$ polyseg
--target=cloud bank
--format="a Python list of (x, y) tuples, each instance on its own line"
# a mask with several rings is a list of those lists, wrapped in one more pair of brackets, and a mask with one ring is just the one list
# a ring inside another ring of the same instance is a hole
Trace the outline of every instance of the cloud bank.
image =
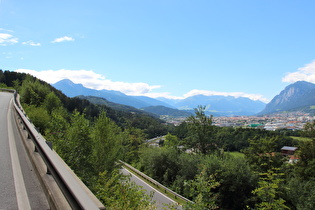
[(293, 83), (297, 81), (305, 81), (313, 83), (315, 83), (315, 60), (310, 63), (305, 65), (304, 67), (298, 68), (299, 69), (295, 72), (289, 73), (284, 77), (282, 79), (283, 82), (286, 82)]
[(99, 74), (96, 73), (90, 70), (68, 70), (64, 69), (56, 70), (52, 70), (38, 71), (27, 69), (17, 69), (16, 72), (21, 72), (30, 74), (40, 79), (52, 84), (64, 79), (69, 79), (75, 83), (80, 84), (88, 88), (99, 90), (103, 89), (110, 90), (116, 90), (124, 93), (128, 95), (143, 95), (148, 93), (154, 89), (161, 87), (157, 85), (151, 85), (144, 83), (131, 83), (116, 81), (112, 81)]
[(116, 90), (128, 95), (141, 96), (146, 96), (154, 98), (161, 97), (172, 99), (181, 99), (200, 94), (208, 96), (217, 95), (229, 96), (238, 97), (245, 97), (249, 98), (253, 100), (260, 100), (265, 102), (269, 101), (261, 95), (255, 94), (249, 94), (241, 92), (222, 92), (203, 90), (199, 90), (195, 89), (190, 91), (182, 96), (173, 96), (168, 92), (155, 92), (153, 91), (162, 87), (161, 85), (150, 85), (146, 83), (141, 82), (137, 83), (131, 83), (119, 81), (111, 81), (110, 79), (106, 79), (105, 77), (90, 70), (68, 70), (64, 69), (56, 70), (49, 70), (39, 71), (27, 69), (17, 69), (16, 72), (27, 73), (32, 75), (40, 79), (52, 84), (64, 79), (69, 79), (77, 84), (81, 84), (88, 88), (99, 90), (105, 89), (108, 90)]

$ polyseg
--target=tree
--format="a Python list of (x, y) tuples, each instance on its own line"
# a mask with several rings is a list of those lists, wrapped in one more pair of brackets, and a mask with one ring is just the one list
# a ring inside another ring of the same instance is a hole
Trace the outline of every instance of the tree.
[(140, 129), (131, 127), (128, 127), (128, 128), (124, 130), (124, 135), (126, 135), (126, 138), (123, 139), (123, 160), (131, 164), (139, 161), (139, 150), (141, 146), (144, 142), (145, 140), (145, 136), (144, 132)]
[(254, 169), (259, 172), (266, 172), (271, 169), (274, 168), (280, 168), (281, 166), (284, 162), (283, 158), (280, 153), (275, 153), (277, 145), (276, 142), (278, 141), (278, 137), (273, 137), (259, 138), (257, 137), (249, 140), (250, 146), (247, 148), (243, 150), (249, 163), (254, 166)]
[(140, 168), (143, 172), (149, 176), (165, 185), (169, 186), (175, 180), (179, 170), (178, 157), (178, 150), (173, 148), (163, 148), (143, 147), (140, 152)]
[(60, 108), (62, 105), (61, 100), (52, 92), (51, 92), (47, 94), (43, 103), (44, 107), (45, 107), (49, 114), (51, 114), (51, 112), (55, 109)]
[(140, 209), (146, 210), (155, 209), (151, 201), (152, 196), (147, 195), (144, 191), (139, 188), (134, 182), (130, 182), (128, 177), (121, 174), (118, 170), (115, 170), (110, 173), (106, 171), (102, 172), (98, 178), (97, 183), (95, 189), (96, 195), (104, 205), (108, 209), (122, 210), (129, 209)]
[(84, 115), (76, 111), (71, 115), (71, 121), (70, 126), (67, 130), (66, 135), (65, 148), (70, 151), (64, 153), (64, 159), (71, 169), (73, 169), (78, 176), (84, 180), (82, 181), (89, 182), (91, 177), (92, 172), (93, 174), (91, 161), (92, 149), (92, 142), (90, 136), (90, 126), (89, 121), (85, 119)]
[(53, 143), (53, 147), (60, 156), (63, 157), (67, 154), (70, 150), (68, 142), (66, 138), (66, 134), (68, 129), (70, 125), (67, 119), (70, 118), (68, 111), (61, 107), (53, 110), (50, 115), (50, 119), (48, 123), (48, 127), (45, 131), (45, 138)]
[(45, 85), (39, 82), (39, 80), (30, 76), (29, 76), (23, 81), (20, 93), (23, 104), (24, 103), (31, 105), (39, 106), (43, 103), (46, 96), (50, 91), (48, 85)]
[(202, 174), (206, 178), (212, 176), (219, 184), (213, 192), (217, 193), (216, 203), (220, 209), (244, 209), (251, 195), (252, 190), (256, 188), (255, 187), (257, 182), (257, 177), (246, 160), (243, 158), (235, 158), (229, 155), (217, 155), (213, 154), (205, 157), (203, 161), (200, 163)]
[(24, 107), (26, 112), (31, 120), (32, 122), (38, 130), (39, 132), (44, 133), (44, 132), (49, 125), (50, 120), (50, 116), (46, 109), (43, 106), (37, 107), (35, 105), (31, 105), (29, 106), (25, 105)]
[(189, 132), (188, 143), (190, 145), (195, 149), (203, 154), (207, 154), (211, 151), (217, 150), (217, 144), (214, 140), (214, 127), (212, 124), (212, 116), (208, 117), (205, 114), (205, 107), (201, 106), (198, 106), (198, 108), (195, 108), (195, 116), (191, 116), (187, 118), (188, 128)]
[(92, 160), (93, 164), (95, 170), (99, 172), (108, 171), (110, 174), (114, 170), (116, 162), (121, 157), (122, 145), (123, 134), (118, 126), (107, 117), (105, 112), (103, 110), (99, 116), (96, 120), (91, 133), (91, 140), (93, 143), (93, 156)]
[(310, 140), (308, 141), (303, 141), (299, 142), (298, 148), (297, 155), (299, 158), (299, 160), (296, 165), (296, 171), (300, 177), (304, 180), (311, 180), (309, 179), (315, 180), (315, 121), (311, 122), (309, 122), (305, 124), (303, 131), (304, 136), (306, 136), (310, 138)]
[(177, 137), (178, 136), (173, 135), (169, 133), (165, 136), (164, 145), (166, 147), (170, 147), (177, 148), (178, 145), (179, 147), (179, 141)]
[(197, 175), (195, 179), (189, 182), (189, 186), (191, 190), (191, 196), (194, 197), (194, 203), (188, 203), (185, 207), (185, 209), (201, 210), (208, 209), (218, 209), (219, 207), (217, 204), (218, 193), (213, 192), (215, 189), (220, 186), (220, 183), (215, 180), (214, 175), (208, 175), (205, 170), (202, 170), (200, 174)]
[(280, 190), (279, 189), (280, 184), (284, 181), (283, 177), (284, 173), (278, 173), (279, 169), (273, 168), (275, 169), (269, 170), (265, 173), (260, 174), (259, 187), (254, 190), (253, 189), (253, 194), (257, 196), (258, 200), (255, 205), (255, 209), (270, 210), (279, 209), (290, 209), (285, 205), (285, 201), (280, 195), (282, 194)]

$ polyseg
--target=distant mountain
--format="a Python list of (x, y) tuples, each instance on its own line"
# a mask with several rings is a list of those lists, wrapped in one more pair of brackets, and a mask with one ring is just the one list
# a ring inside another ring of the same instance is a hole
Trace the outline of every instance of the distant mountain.
[(63, 93), (69, 97), (73, 97), (81, 95), (86, 96), (92, 96), (101, 97), (107, 99), (107, 100), (115, 103), (122, 104), (135, 107), (135, 108), (139, 108), (159, 105), (168, 106), (170, 106), (165, 103), (152, 98), (142, 96), (140, 97), (129, 96), (122, 93), (118, 91), (108, 90), (96, 90), (84, 87), (82, 84), (76, 84), (71, 81), (72, 80), (65, 79), (51, 85), (57, 89), (61, 90)]
[(163, 106), (151, 106), (149, 107), (145, 107), (140, 110), (142, 110), (155, 114), (159, 116), (163, 115), (167, 115), (175, 117), (187, 117), (191, 115), (192, 114), (186, 111), (175, 109)]
[(248, 98), (242, 97), (237, 98), (230, 96), (221, 96), (217, 95), (211, 96), (199, 95), (195, 95), (197, 96), (192, 96), (185, 99), (179, 101), (175, 103), (175, 107), (181, 110), (191, 110), (199, 105), (206, 106), (206, 110), (207, 114), (228, 116), (235, 115), (253, 115), (261, 111), (265, 107), (265, 103), (259, 101), (255, 101)]
[(158, 113), (163, 113), (160, 115), (165, 115), (165, 112), (172, 116), (182, 114), (186, 117), (186, 112), (178, 112), (178, 109), (187, 111), (193, 114), (193, 109), (198, 107), (199, 105), (206, 106), (206, 113), (216, 116), (250, 115), (256, 114), (265, 108), (265, 103), (260, 101), (256, 101), (243, 97), (236, 98), (231, 96), (212, 96), (198, 95), (182, 99), (171, 99), (161, 98), (155, 99), (143, 96), (128, 96), (118, 91), (106, 90), (96, 90), (87, 88), (80, 84), (74, 84), (71, 80), (65, 79), (53, 84), (55, 88), (60, 90), (69, 97), (73, 97), (81, 95), (80, 97), (85, 96), (93, 96), (103, 98), (110, 102), (130, 106), (147, 111), (157, 114)]
[(315, 106), (315, 84), (309, 82), (303, 81), (299, 81), (287, 86), (284, 90), (280, 92), (280, 94), (276, 96), (268, 103), (263, 111), (258, 114), (266, 114), (278, 112), (303, 109), (304, 110), (311, 109), (312, 106)]

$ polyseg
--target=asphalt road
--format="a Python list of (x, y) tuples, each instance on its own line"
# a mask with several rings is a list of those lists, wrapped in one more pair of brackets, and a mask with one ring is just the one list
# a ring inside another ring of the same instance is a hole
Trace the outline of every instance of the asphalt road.
[(14, 119), (13, 94), (6, 92), (0, 92), (0, 210), (5, 209), (9, 210), (12, 209), (21, 209), (25, 210), (30, 209), (50, 209), (44, 193), (25, 150), (21, 137)]
[(154, 201), (157, 208), (160, 209), (168, 209), (171, 204), (173, 208), (176, 206), (176, 209), (182, 209), (181, 206), (177, 206), (177, 203), (173, 200), (156, 190), (141, 179), (128, 170), (124, 168), (122, 168), (121, 171), (124, 175), (131, 175), (130, 180), (131, 181), (135, 182), (136, 185), (140, 186), (145, 190), (147, 194), (150, 194), (152, 192), (154, 193), (152, 199), (152, 201)]

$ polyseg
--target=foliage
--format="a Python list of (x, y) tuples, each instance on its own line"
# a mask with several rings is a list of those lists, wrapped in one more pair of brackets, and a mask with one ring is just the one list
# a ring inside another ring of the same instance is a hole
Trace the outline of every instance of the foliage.
[(0, 83), (0, 88), (6, 88), (4, 89), (8, 88), (6, 84), (4, 83)]
[(280, 153), (273, 152), (276, 150), (276, 143), (278, 139), (278, 137), (273, 137), (269, 138), (257, 138), (251, 139), (249, 140), (250, 146), (242, 151), (245, 153), (247, 159), (251, 165), (253, 165), (255, 170), (261, 172), (266, 172), (271, 169), (274, 168), (279, 168), (284, 162), (284, 160)]
[(87, 182), (89, 181), (91, 176), (92, 170), (91, 160), (92, 150), (92, 140), (90, 137), (90, 125), (88, 120), (84, 118), (84, 115), (78, 112), (74, 112), (71, 118), (70, 126), (67, 131), (65, 144), (66, 148), (71, 150), (64, 154), (63, 158), (67, 163), (77, 174), (80, 177)]
[(110, 172), (114, 170), (116, 161), (120, 159), (122, 146), (122, 140), (124, 136), (119, 127), (107, 117), (105, 112), (103, 110), (97, 119), (91, 131), (91, 142), (93, 146), (92, 148), (92, 161), (95, 168), (94, 170), (100, 171), (100, 172), (104, 171), (108, 171)]
[(310, 209), (315, 209), (315, 180), (312, 180), (304, 181), (300, 178), (296, 177), (291, 177), (288, 181), (288, 189), (289, 190), (285, 191), (286, 195), (286, 199), (287, 201), (290, 205), (292, 209), (294, 208), (299, 210)]
[(44, 107), (40, 106), (41, 107), (37, 107), (34, 105), (24, 105), (24, 108), (28, 116), (39, 131), (39, 132), (43, 132), (48, 128), (50, 120), (50, 116), (46, 109)]
[(106, 207), (106, 209), (124, 210), (127, 209), (141, 209), (145, 210), (156, 209), (150, 201), (152, 196), (146, 195), (143, 190), (139, 189), (139, 187), (135, 185), (135, 183), (129, 181), (128, 177), (123, 176), (115, 169), (111, 174), (106, 171), (102, 172), (99, 177), (97, 181), (96, 190), (96, 195), (103, 203)]
[(217, 209), (219, 208), (216, 203), (218, 195), (218, 194), (213, 192), (220, 184), (221, 183), (217, 182), (213, 175), (206, 175), (206, 172), (203, 170), (201, 173), (197, 175), (195, 179), (190, 181), (188, 184), (191, 190), (191, 194), (195, 199), (194, 198), (194, 203), (188, 203), (185, 207), (185, 209), (194, 209), (198, 210), (211, 209)]
[(33, 78), (29, 76), (23, 81), (20, 93), (22, 101), (22, 103), (28, 104), (29, 105), (33, 105), (37, 107), (39, 107), (44, 101), (46, 97), (46, 96), (50, 91), (49, 87), (46, 85), (42, 85), (39, 80)]
[(217, 149), (217, 145), (213, 137), (214, 130), (214, 126), (212, 124), (212, 116), (208, 117), (205, 114), (205, 107), (199, 106), (199, 107), (195, 109), (195, 116), (191, 116), (187, 118), (189, 136), (188, 139), (190, 141), (186, 143), (190, 145), (190, 146), (203, 154), (207, 154), (211, 151), (213, 151)]
[(257, 178), (256, 174), (252, 171), (250, 166), (244, 159), (238, 158), (233, 158), (232, 156), (220, 155), (208, 155), (204, 160), (201, 166), (205, 176), (213, 176), (220, 185), (217, 187), (216, 191), (218, 194), (217, 200), (216, 202), (220, 209), (229, 209), (233, 208), (237, 209), (241, 209), (245, 208), (249, 198), (251, 197), (251, 192), (254, 188), (257, 182)]
[(124, 130), (124, 135), (126, 135), (126, 138), (123, 139), (123, 148), (122, 146), (123, 151), (122, 153), (123, 155), (122, 160), (126, 162), (131, 163), (135, 162), (139, 162), (139, 152), (140, 148), (145, 141), (145, 136), (144, 132), (141, 129), (130, 127), (129, 128)]
[(173, 135), (169, 133), (165, 136), (164, 145), (165, 147), (169, 147), (176, 148), (179, 146), (179, 138), (178, 140), (177, 136)]
[(140, 150), (140, 164), (141, 164), (140, 168), (149, 176), (165, 185), (170, 185), (175, 179), (177, 175), (179, 167), (178, 163), (177, 158), (178, 153), (176, 149), (172, 148), (144, 148)]
[(258, 183), (259, 187), (254, 190), (253, 189), (253, 194), (257, 196), (258, 200), (255, 205), (255, 209), (271, 210), (278, 209), (289, 209), (285, 204), (285, 200), (280, 197), (281, 192), (279, 189), (279, 185), (284, 181), (282, 177), (283, 177), (284, 173), (278, 173), (279, 169), (273, 168), (275, 169), (269, 170), (265, 173), (261, 173), (260, 175), (260, 179)]

